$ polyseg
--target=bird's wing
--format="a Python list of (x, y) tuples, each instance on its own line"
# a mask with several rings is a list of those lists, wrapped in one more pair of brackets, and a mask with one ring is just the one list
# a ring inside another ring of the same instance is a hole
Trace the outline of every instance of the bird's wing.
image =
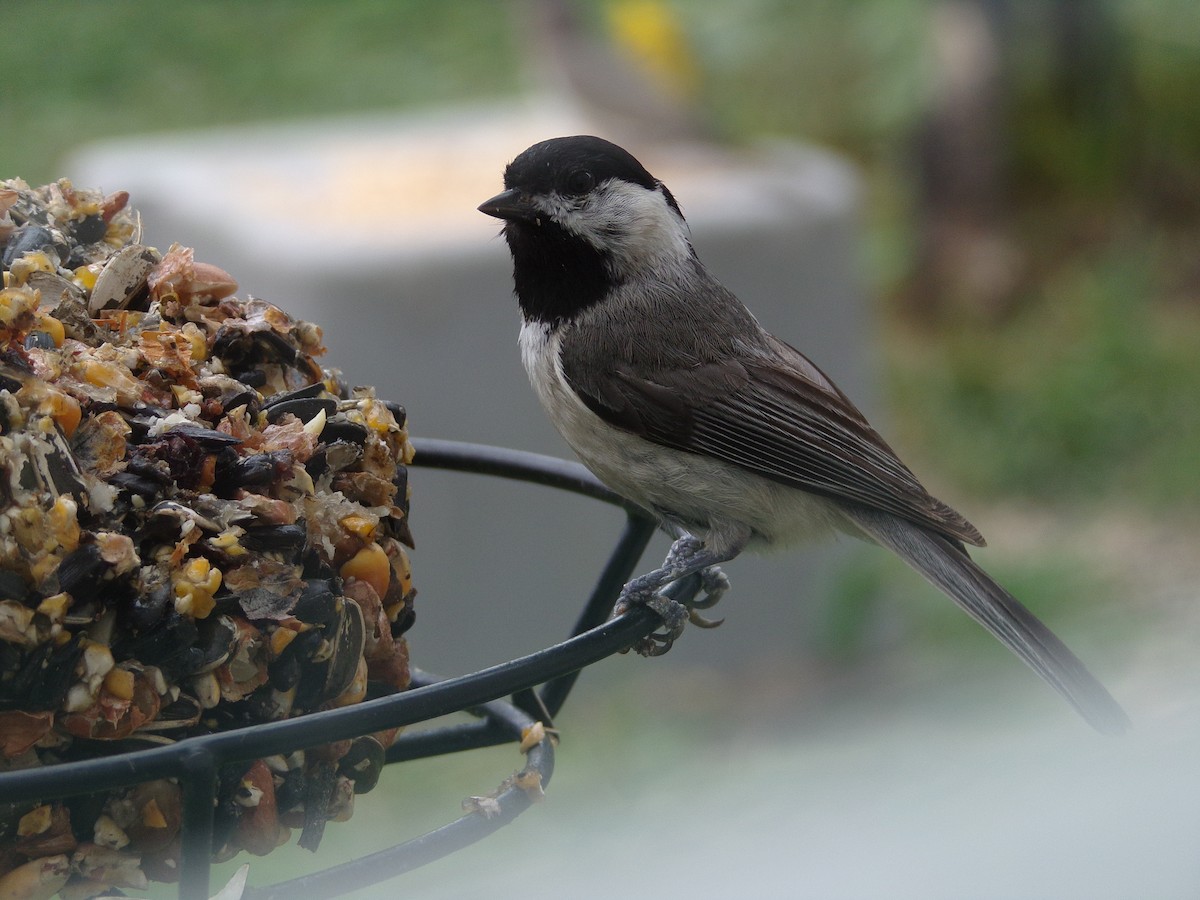
[(780, 355), (749, 356), (699, 364), (683, 369), (660, 369), (645, 377), (622, 366), (601, 376), (583, 374), (583, 366), (574, 371), (563, 359), (565, 377), (587, 407), (609, 423), (662, 445), (724, 460), (781, 483), (814, 493), (885, 511), (959, 541), (982, 547), (983, 537), (964, 517), (929, 494), (854, 406), (822, 373), (798, 352), (779, 341)]

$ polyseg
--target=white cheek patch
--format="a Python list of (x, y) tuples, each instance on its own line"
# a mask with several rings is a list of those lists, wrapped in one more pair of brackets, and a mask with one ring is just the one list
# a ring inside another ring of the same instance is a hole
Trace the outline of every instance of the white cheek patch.
[(691, 256), (687, 227), (681, 216), (671, 208), (662, 192), (611, 178), (584, 198), (578, 199), (552, 194), (543, 199), (547, 216), (607, 253), (617, 274), (627, 275), (640, 270), (676, 263)]

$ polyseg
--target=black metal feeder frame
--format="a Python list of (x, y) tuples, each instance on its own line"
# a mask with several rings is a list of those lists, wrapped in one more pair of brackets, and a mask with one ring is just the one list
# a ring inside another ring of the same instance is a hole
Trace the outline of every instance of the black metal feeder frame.
[[(611, 607), (622, 585), (628, 580), (655, 531), (656, 523), (612, 493), (579, 464), (537, 454), (461, 442), (413, 439), (416, 466), (495, 476), (554, 487), (623, 507), (628, 514), (623, 529), (582, 610), (571, 636), (560, 644), (464, 676), (443, 679), (415, 669), (410, 690), (350, 706), (271, 723), (189, 738), (176, 744), (84, 761), (0, 774), (0, 797), (7, 803), (43, 801), (122, 788), (155, 779), (176, 778), (182, 787), (182, 845), (178, 894), (181, 900), (208, 899), (218, 771), (221, 767), (438, 718), (459, 711), (472, 711), (478, 719), (399, 736), (386, 755), (389, 763), (520, 741), (525, 728), (558, 714), (582, 668), (629, 647), (661, 625), (657, 615), (641, 606), (610, 620)], [(426, 834), (356, 860), (270, 886), (247, 888), (243, 896), (255, 900), (303, 896), (335, 896), (368, 886), (416, 868), (472, 844), (512, 821), (534, 801), (521, 787), (513, 785), (500, 792), (487, 814), (472, 812)], [(527, 768), (549, 783), (555, 755), (548, 736), (527, 753)]]

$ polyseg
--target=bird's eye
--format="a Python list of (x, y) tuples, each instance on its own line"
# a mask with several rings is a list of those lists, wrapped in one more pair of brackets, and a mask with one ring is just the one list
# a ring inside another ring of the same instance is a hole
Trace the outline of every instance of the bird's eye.
[(566, 184), (567, 191), (573, 195), (582, 195), (587, 193), (595, 187), (595, 179), (591, 172), (581, 169), (573, 172), (569, 175)]

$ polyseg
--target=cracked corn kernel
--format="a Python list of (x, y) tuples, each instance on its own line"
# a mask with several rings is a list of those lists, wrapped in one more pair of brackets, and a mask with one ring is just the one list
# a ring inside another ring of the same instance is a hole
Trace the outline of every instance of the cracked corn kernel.
[(59, 593), (41, 600), (35, 611), (45, 616), (53, 623), (61, 621), (66, 611), (71, 605), (72, 599), (68, 593)]
[(103, 683), (104, 689), (110, 694), (122, 700), (132, 700), (134, 693), (134, 674), (127, 669), (113, 668), (105, 677)]
[(243, 530), (237, 527), (231, 527), (210, 538), (205, 542), (213, 549), (224, 553), (228, 556), (234, 558), (247, 555), (248, 551), (239, 543)]
[(94, 358), (85, 360), (82, 365), (82, 378), (88, 383), (98, 387), (108, 387), (116, 389), (119, 393), (123, 393), (135, 397), (140, 396), (141, 388), (138, 382), (129, 374), (128, 370), (109, 361)]
[(56, 546), (69, 553), (78, 548), (81, 531), (77, 518), (78, 506), (74, 499), (68, 495), (64, 494), (59, 496), (49, 511), (48, 517), (50, 528), (50, 533), (56, 542)]
[(141, 813), (141, 821), (143, 825), (149, 828), (166, 828), (168, 824), (156, 800), (152, 797), (143, 807)]
[(357, 515), (349, 515), (344, 517), (340, 520), (340, 524), (349, 532), (365, 540), (369, 540), (373, 538), (377, 525), (377, 520)]
[(45, 312), (38, 312), (35, 330), (44, 332), (50, 335), (56, 348), (61, 348), (65, 339), (65, 330), (63, 324), (55, 317)]
[(55, 422), (67, 437), (71, 437), (80, 423), (82, 416), (82, 412), (79, 402), (72, 397), (59, 391), (50, 390), (40, 406), (39, 411), (48, 416)]
[(94, 287), (99, 274), (103, 267), (102, 263), (90, 263), (78, 267), (73, 270), (73, 281), (77, 286), (90, 293)]
[(364, 416), (367, 426), (379, 433), (384, 434), (396, 428), (396, 423), (392, 414), (383, 403), (377, 400), (371, 400), (366, 403)]
[(83, 647), (83, 654), (81, 664), (82, 674), (92, 692), (97, 691), (103, 679), (114, 666), (114, 659), (109, 646), (85, 639), (82, 643)]
[(47, 804), (36, 807), (28, 813), (21, 817), (18, 823), (17, 835), (22, 837), (44, 833), (52, 825), (53, 807)]
[(24, 285), (32, 274), (39, 272), (54, 274), (56, 270), (56, 263), (43, 250), (27, 251), (22, 257), (13, 261), (8, 268), (17, 284)]
[(527, 753), (544, 739), (547, 732), (544, 723), (537, 721), (523, 729), (522, 729), (519, 747), (520, 752)]
[(383, 597), (386, 593), (390, 582), (391, 570), (390, 562), (384, 550), (376, 544), (371, 544), (360, 550), (340, 568), (340, 575), (345, 579), (356, 578), (370, 584), (379, 597)]
[(183, 615), (190, 615), (196, 618), (206, 618), (215, 606), (213, 595), (219, 589), (222, 577), (219, 569), (212, 567), (208, 560), (202, 557), (198, 557), (189, 560), (183, 567), (172, 574), (176, 610)]
[(274, 629), (270, 636), (269, 643), (269, 651), (271, 659), (277, 659), (296, 637), (299, 632), (288, 627), (280, 626)]
[(20, 330), (26, 330), (31, 323), (37, 306), (37, 294), (23, 286), (13, 286), (0, 290), (0, 328)]

